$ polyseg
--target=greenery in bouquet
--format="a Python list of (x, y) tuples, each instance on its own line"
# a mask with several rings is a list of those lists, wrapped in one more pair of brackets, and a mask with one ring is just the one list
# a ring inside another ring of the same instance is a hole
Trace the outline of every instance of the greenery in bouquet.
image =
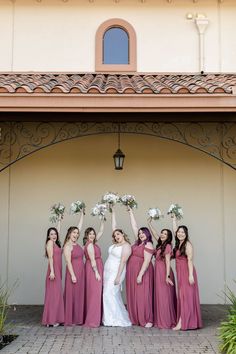
[(78, 201), (71, 203), (70, 210), (70, 214), (72, 214), (73, 215), (78, 213), (82, 211), (84, 212), (86, 206), (84, 202), (82, 201)]
[(138, 205), (136, 201), (134, 196), (130, 195), (124, 195), (121, 197), (120, 198), (119, 202), (124, 205), (127, 206), (129, 206), (131, 209), (136, 208), (137, 208)]
[(58, 204), (54, 204), (51, 208), (50, 210), (51, 214), (51, 217), (49, 218), (50, 222), (55, 223), (60, 219), (62, 219), (64, 215), (65, 211), (65, 206), (63, 204), (59, 203)]
[(111, 206), (113, 206), (120, 201), (120, 197), (116, 194), (118, 193), (109, 192), (105, 194), (102, 198), (101, 203), (106, 204), (108, 204), (109, 208), (110, 213), (112, 210), (111, 211)]
[(105, 217), (107, 210), (107, 205), (104, 203), (98, 203), (92, 208), (91, 215), (93, 216), (97, 216), (101, 219), (105, 219), (103, 220), (106, 221), (106, 217)]
[(150, 208), (148, 211), (148, 216), (152, 218), (154, 220), (158, 220), (162, 217), (164, 217), (159, 208)]
[(180, 206), (177, 204), (171, 204), (171, 206), (170, 206), (168, 211), (167, 214), (171, 214), (175, 215), (178, 220), (182, 219), (183, 217), (183, 211), (181, 207), (182, 206)]

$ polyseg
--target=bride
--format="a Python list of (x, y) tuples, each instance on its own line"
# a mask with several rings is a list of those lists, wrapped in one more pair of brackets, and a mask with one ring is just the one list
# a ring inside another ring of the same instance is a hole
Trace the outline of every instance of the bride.
[(104, 326), (117, 326), (126, 327), (132, 325), (127, 311), (124, 305), (121, 294), (122, 287), (122, 283), (125, 278), (126, 268), (126, 264), (129, 257), (131, 253), (131, 247), (127, 237), (122, 230), (116, 228), (116, 224), (115, 215), (112, 208), (112, 226), (113, 234), (112, 232), (113, 243), (108, 250), (109, 254), (108, 258), (105, 263), (104, 270), (104, 278), (103, 301), (103, 322)]

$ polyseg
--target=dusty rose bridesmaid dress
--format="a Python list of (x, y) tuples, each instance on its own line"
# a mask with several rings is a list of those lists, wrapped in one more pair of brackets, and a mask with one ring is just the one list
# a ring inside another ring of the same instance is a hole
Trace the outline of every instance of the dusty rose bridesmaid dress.
[(53, 262), (55, 277), (54, 281), (49, 279), (50, 272), (50, 268), (49, 264), (46, 277), (46, 284), (45, 295), (44, 308), (42, 320), (42, 325), (52, 325), (58, 323), (64, 323), (64, 307), (62, 285), (62, 249), (55, 244), (53, 246)]
[(142, 266), (144, 259), (144, 250), (152, 254), (154, 253), (154, 250), (147, 249), (143, 243), (139, 245), (135, 244), (132, 247), (132, 253), (129, 259), (127, 264), (126, 283), (127, 307), (129, 315), (131, 322), (135, 325), (139, 325), (144, 327), (148, 323), (153, 323), (153, 277), (154, 275), (152, 262), (150, 262), (148, 268), (144, 274), (142, 280), (142, 284), (137, 284), (137, 277)]
[(89, 240), (84, 247), (84, 251), (86, 259), (85, 266), (85, 321), (84, 325), (87, 327), (99, 327), (101, 323), (102, 317), (102, 297), (103, 275), (103, 262), (101, 256), (101, 252), (100, 247), (96, 244), (93, 245), (94, 247), (95, 258), (98, 271), (101, 277), (100, 281), (96, 280), (94, 271), (93, 271), (87, 248), (91, 242)]
[(184, 330), (201, 328), (202, 326), (201, 314), (200, 305), (197, 275), (194, 267), (193, 274), (195, 282), (192, 286), (189, 282), (188, 261), (186, 256), (181, 256), (179, 250), (177, 250), (176, 255), (176, 268), (178, 287), (177, 317), (177, 322), (181, 316), (181, 329)]
[(166, 283), (166, 269), (165, 254), (172, 254), (172, 249), (170, 244), (167, 244), (162, 258), (161, 253), (161, 249), (159, 248), (156, 253), (156, 258), (154, 270), (154, 326), (163, 329), (169, 329), (175, 327), (176, 323), (176, 311), (177, 303), (175, 287), (175, 282), (174, 275), (172, 269), (170, 271), (170, 278), (174, 284), (174, 286)]
[(72, 283), (71, 276), (69, 272), (68, 268), (66, 268), (65, 284), (64, 294), (65, 312), (65, 325), (82, 325), (84, 322), (84, 304), (85, 276), (83, 258), (84, 253), (82, 247), (77, 244), (73, 246), (71, 254), (71, 261), (72, 265), (77, 281), (76, 283)]

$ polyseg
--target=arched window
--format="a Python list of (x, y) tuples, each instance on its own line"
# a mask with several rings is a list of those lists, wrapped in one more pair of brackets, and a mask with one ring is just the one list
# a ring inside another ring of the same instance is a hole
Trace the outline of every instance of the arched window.
[(103, 64), (129, 64), (129, 38), (127, 33), (123, 28), (115, 27), (111, 27), (111, 28), (107, 30), (104, 34), (103, 41)]
[(119, 19), (112, 19), (103, 23), (98, 29), (96, 35), (96, 71), (136, 71), (136, 35), (134, 30), (132, 26), (127, 22), (123, 20)]

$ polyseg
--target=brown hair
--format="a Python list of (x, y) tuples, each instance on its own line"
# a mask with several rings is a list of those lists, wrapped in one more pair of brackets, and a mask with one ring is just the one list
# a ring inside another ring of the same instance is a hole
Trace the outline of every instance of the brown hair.
[(124, 233), (122, 229), (115, 229), (112, 234), (113, 243), (117, 243), (115, 239), (115, 233), (116, 231), (120, 232), (123, 236), (126, 242), (128, 242), (130, 245), (130, 242), (128, 236)]
[(79, 232), (79, 231), (78, 227), (75, 226), (71, 226), (67, 231), (67, 233), (65, 237), (64, 243), (63, 244), (63, 248), (68, 241), (72, 232), (75, 230), (78, 230), (78, 234)]
[(83, 245), (85, 245), (88, 240), (88, 236), (91, 231), (93, 231), (95, 235), (95, 237), (93, 241), (93, 244), (95, 244), (96, 240), (96, 235), (97, 237), (95, 229), (91, 227), (89, 227), (85, 230), (83, 240)]

